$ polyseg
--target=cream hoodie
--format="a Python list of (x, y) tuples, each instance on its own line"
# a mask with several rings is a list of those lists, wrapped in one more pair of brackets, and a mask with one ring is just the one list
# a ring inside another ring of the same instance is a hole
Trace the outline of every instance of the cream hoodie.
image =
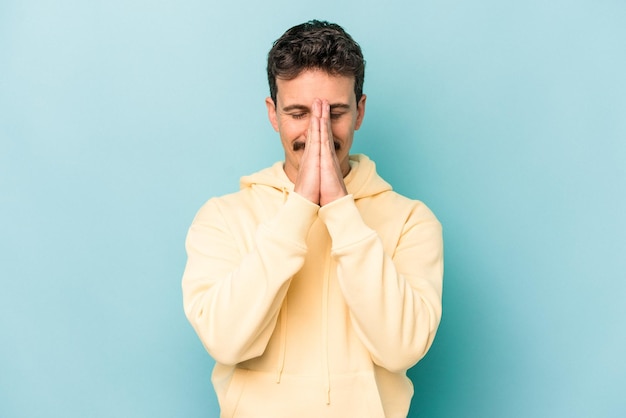
[(351, 170), (345, 180), (349, 195), (321, 208), (293, 192), (293, 185), (286, 176), (281, 163), (241, 179), (241, 191), (208, 201), (199, 211), (189, 231), (186, 244), (188, 259), (183, 278), (183, 294), (185, 313), (209, 353), (216, 361), (212, 378), (221, 409), (221, 417), (288, 418), (406, 417), (414, 389), (405, 372), (424, 356), (431, 345), (441, 317), (443, 258), (441, 226), (430, 210), (421, 202), (408, 199), (392, 191), (390, 186), (376, 174), (374, 163), (363, 155), (350, 156)]

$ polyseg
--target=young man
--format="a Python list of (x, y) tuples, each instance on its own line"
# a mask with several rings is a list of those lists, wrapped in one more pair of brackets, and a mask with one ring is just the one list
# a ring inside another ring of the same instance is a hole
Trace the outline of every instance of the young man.
[(220, 404), (222, 417), (316, 417), (406, 417), (414, 389), (405, 371), (422, 358), (430, 347), (440, 320), (443, 265), (441, 224), (424, 204), (399, 195), (376, 173), (374, 163), (363, 155), (349, 155), (354, 133), (364, 120), (366, 97), (362, 92), (365, 65), (359, 45), (338, 25), (313, 21), (292, 28), (276, 41), (268, 56), (268, 74), (271, 96), (265, 100), (270, 122), (279, 134), (285, 154), (285, 161), (242, 179), (240, 192), (209, 200), (195, 217), (187, 238), (188, 261), (183, 279), (183, 296), (186, 315), (216, 363), (212, 379)]

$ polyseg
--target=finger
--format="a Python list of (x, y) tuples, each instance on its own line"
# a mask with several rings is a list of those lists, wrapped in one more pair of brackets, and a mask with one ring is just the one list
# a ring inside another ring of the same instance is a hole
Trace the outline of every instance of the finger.
[(320, 122), (321, 150), (321, 159), (325, 160), (329, 164), (336, 165), (337, 159), (335, 151), (333, 135), (332, 134), (332, 127), (330, 117), (330, 104), (325, 100), (322, 105), (322, 118)]
[(309, 121), (307, 132), (305, 140), (305, 148), (303, 158), (307, 156), (312, 153), (312, 149), (319, 140), (319, 122), (315, 120), (316, 108), (315, 102), (314, 100), (311, 110), (311, 115)]
[(330, 137), (329, 123), (330, 119), (330, 107), (328, 102), (325, 99), (321, 104), (321, 108), (320, 131), (320, 136), (321, 144), (322, 148), (327, 148)]
[(311, 116), (310, 122), (311, 136), (310, 140), (311, 140), (313, 146), (318, 147), (319, 147), (320, 139), (320, 118), (313, 113)]
[(303, 157), (304, 157), (308, 155), (313, 142), (314, 131), (313, 122), (313, 118), (311, 117), (309, 121), (308, 129), (307, 132), (305, 140), (305, 147)]
[(320, 120), (322, 110), (321, 109), (321, 101), (315, 99), (313, 103), (310, 122), (311, 135), (310, 138), (312, 151), (319, 159), (320, 151), (320, 131), (321, 127)]
[(330, 116), (330, 106), (328, 101), (327, 100), (323, 100), (320, 104), (321, 109), (321, 113), (320, 117), (325, 119), (328, 120)]
[(313, 116), (317, 117), (318, 118), (322, 117), (322, 102), (321, 100), (316, 98), (315, 100), (314, 98), (312, 109)]

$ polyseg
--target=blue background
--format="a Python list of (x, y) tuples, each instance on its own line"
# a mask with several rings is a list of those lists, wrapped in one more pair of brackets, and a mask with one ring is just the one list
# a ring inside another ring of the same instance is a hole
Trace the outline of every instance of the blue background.
[(445, 227), (446, 265), (443, 322), (430, 354), (409, 373), (417, 388), (410, 417), (626, 417), (626, 221), (626, 4), (622, 1), (383, 1), (249, 2), (78, 0), (3, 0), (0, 9), (0, 417), (205, 417), (219, 414), (209, 378), (212, 362), (183, 316), (179, 281), (185, 264), (184, 237), (194, 214), (207, 198), (237, 190), (238, 178), (283, 158), (279, 140), (266, 118), (265, 56), (273, 42), (286, 28), (314, 17), (341, 23), (361, 44), (368, 62), (366, 75), (367, 115), (352, 150), (369, 154), (378, 163), (379, 171), (399, 192), (428, 203)]

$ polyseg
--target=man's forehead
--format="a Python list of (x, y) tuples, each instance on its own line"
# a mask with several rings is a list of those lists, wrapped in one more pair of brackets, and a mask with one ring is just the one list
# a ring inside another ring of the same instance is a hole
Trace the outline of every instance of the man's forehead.
[(315, 98), (328, 100), (331, 105), (352, 105), (356, 102), (354, 90), (354, 77), (350, 77), (338, 75), (332, 75), (320, 70), (306, 70), (301, 73), (295, 78), (289, 80), (277, 78), (277, 99), (281, 107), (289, 107), (294, 106), (309, 107)]

